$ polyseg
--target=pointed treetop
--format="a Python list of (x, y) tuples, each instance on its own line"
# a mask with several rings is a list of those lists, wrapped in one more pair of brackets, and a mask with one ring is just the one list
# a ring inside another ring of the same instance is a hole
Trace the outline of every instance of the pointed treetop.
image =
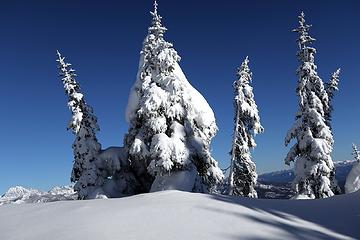
[(305, 23), (305, 15), (303, 11), (302, 11), (298, 17), (300, 26), (298, 28), (291, 30), (294, 32), (298, 32), (300, 35), (298, 40), (297, 41), (299, 44), (299, 48), (302, 49), (308, 44), (310, 44), (316, 40), (309, 35), (308, 31), (312, 25), (309, 25)]
[(334, 79), (338, 79), (340, 74), (341, 68), (338, 68), (332, 75), (332, 81)]
[(238, 80), (235, 82), (238, 86), (238, 84), (247, 83), (251, 82), (252, 74), (248, 65), (249, 61), (249, 59), (247, 55), (246, 57), (238, 69), (237, 76), (238, 76)]
[(63, 57), (62, 56), (60, 52), (58, 51), (60, 50), (56, 50), (56, 53), (58, 58), (59, 59), (55, 60), (61, 64), (63, 63), (65, 58)]
[(242, 63), (241, 66), (242, 69), (248, 69), (249, 67), (248, 63), (249, 65), (249, 56), (246, 56), (246, 57)]
[(340, 75), (340, 70), (342, 69), (338, 68), (332, 75), (330, 82), (330, 86), (334, 88), (336, 89), (334, 90), (338, 90), (339, 79)]
[(154, 12), (153, 12), (156, 16), (157, 14), (157, 9), (158, 5), (156, 0), (154, 2)]
[(151, 25), (148, 30), (149, 32), (149, 34), (153, 34), (154, 35), (158, 38), (158, 37), (162, 38), (164, 33), (167, 29), (166, 28), (162, 26), (161, 20), (162, 18), (158, 13), (158, 4), (156, 0), (154, 2), (154, 8), (153, 12), (150, 12), (153, 18), (152, 21)]
[(58, 67), (60, 70), (60, 75), (66, 77), (73, 77), (78, 76), (75, 74), (75, 70), (71, 68), (72, 64), (68, 63), (65, 62), (65, 56), (64, 58), (58, 50), (56, 51), (58, 59), (56, 60), (59, 64)]
[(357, 148), (357, 147), (353, 142), (352, 146), (353, 150), (352, 155), (354, 156), (355, 160), (360, 161), (360, 152)]
[(338, 88), (340, 76), (340, 68), (333, 73), (329, 82), (327, 83), (325, 83), (326, 90), (330, 98), (332, 98), (334, 94), (334, 91), (338, 91), (339, 90)]

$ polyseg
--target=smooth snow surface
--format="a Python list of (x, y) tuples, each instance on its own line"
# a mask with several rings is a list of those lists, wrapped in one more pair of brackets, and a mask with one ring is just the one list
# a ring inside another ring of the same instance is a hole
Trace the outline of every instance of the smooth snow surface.
[(154, 192), (168, 190), (178, 190), (182, 191), (193, 192), (192, 191), (194, 187), (194, 181), (195, 183), (197, 177), (197, 173), (195, 169), (193, 168), (192, 170), (175, 172), (176, 173), (170, 174), (166, 174), (162, 176), (159, 176), (155, 179), (151, 189), (150, 192)]
[(0, 239), (13, 240), (38, 240), (43, 239), (60, 240), (76, 240), (80, 239), (95, 240), (112, 240), (116, 239), (137, 240), (145, 239), (150, 240), (201, 240), (242, 239), (246, 240), (255, 239), (289, 240), (294, 239), (353, 239), (360, 238), (360, 229), (358, 225), (360, 217), (360, 209), (358, 205), (360, 198), (360, 192), (318, 200), (265, 200), (172, 191), (164, 191), (117, 199), (113, 199), (78, 201), (68, 201), (40, 204), (8, 205), (0, 206)]

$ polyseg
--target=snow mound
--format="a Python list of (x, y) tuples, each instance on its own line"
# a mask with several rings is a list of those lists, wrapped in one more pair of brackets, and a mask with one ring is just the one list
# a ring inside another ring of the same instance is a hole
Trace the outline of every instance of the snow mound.
[(58, 240), (76, 240), (80, 239), (95, 240), (134, 239), (163, 240), (203, 239), (210, 240), (235, 239), (314, 239), (360, 239), (360, 227), (358, 229), (360, 192), (347, 195), (337, 196), (328, 199), (295, 201), (291, 200), (267, 200), (172, 191), (163, 191), (116, 199), (105, 199), (82, 201), (68, 201), (40, 204), (10, 205), (0, 206), (0, 239), (20, 240), (24, 239), (31, 240), (45, 239)]
[(345, 192), (347, 193), (351, 193), (360, 190), (360, 162), (357, 162), (353, 167), (347, 177), (345, 185)]
[(171, 175), (164, 175), (157, 178), (156, 178), (150, 191), (153, 192), (168, 190), (178, 190), (182, 191), (193, 192), (192, 191), (194, 187), (194, 182), (196, 182), (197, 174), (195, 169), (194, 168), (191, 170), (187, 171), (183, 171), (177, 172)]
[(20, 186), (15, 186), (17, 187), (12, 187), (4, 194), (0, 198), (0, 205), (9, 204), (35, 203), (39, 203), (59, 201), (68, 200), (73, 200), (78, 199), (73, 189), (73, 186), (54, 187), (47, 192), (42, 191), (34, 189), (27, 189)]

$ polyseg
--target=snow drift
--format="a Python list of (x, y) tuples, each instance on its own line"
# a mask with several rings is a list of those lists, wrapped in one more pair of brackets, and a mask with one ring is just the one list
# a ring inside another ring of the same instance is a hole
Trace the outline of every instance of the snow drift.
[(360, 188), (360, 161), (358, 162), (356, 162), (347, 177), (345, 187), (345, 192), (348, 193), (354, 192), (359, 190)]
[(360, 212), (358, 205), (360, 199), (360, 192), (347, 195), (337, 196), (328, 199), (295, 201), (253, 199), (238, 197), (212, 195), (174, 191), (163, 191), (116, 199), (103, 199), (83, 201), (66, 201), (40, 204), (8, 205), (0, 206), (0, 239), (13, 240), (37, 240), (41, 239), (62, 240), (73, 240), (84, 239), (91, 240), (124, 239), (128, 240), (151, 239), (159, 240), (164, 239), (180, 240), (203, 239), (209, 240), (234, 239), (349, 239), (360, 239), (360, 231), (358, 224)]

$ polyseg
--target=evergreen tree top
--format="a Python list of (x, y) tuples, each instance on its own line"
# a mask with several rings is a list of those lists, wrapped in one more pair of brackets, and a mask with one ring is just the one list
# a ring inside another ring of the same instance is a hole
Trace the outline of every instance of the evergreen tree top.
[(329, 83), (329, 87), (333, 88), (334, 90), (338, 90), (338, 86), (339, 82), (340, 70), (341, 70), (340, 68), (338, 69), (333, 73)]
[(58, 50), (57, 53), (58, 58), (56, 61), (58, 62), (58, 66), (66, 94), (68, 95), (69, 99), (68, 105), (73, 115), (71, 120), (68, 126), (68, 129), (71, 129), (75, 134), (79, 134), (80, 128), (87, 129), (85, 130), (93, 133), (91, 133), (94, 137), (96, 131), (99, 131), (99, 127), (97, 123), (97, 119), (93, 112), (92, 107), (85, 102), (84, 96), (81, 92), (80, 85), (76, 82), (75, 77), (77, 76), (74, 69), (71, 68), (71, 64), (65, 62), (65, 57), (62, 57), (61, 53)]
[(252, 78), (252, 74), (248, 65), (249, 63), (249, 61), (248, 56), (247, 56), (238, 69), (237, 75), (238, 79), (235, 83), (234, 82), (235, 86), (238, 86), (244, 84), (248, 84), (251, 82)]
[(312, 44), (316, 39), (310, 36), (308, 31), (312, 25), (309, 25), (305, 23), (305, 16), (304, 12), (300, 12), (302, 13), (298, 16), (300, 25), (299, 27), (292, 30), (294, 32), (298, 32), (299, 34), (300, 35), (298, 40), (297, 40), (300, 49), (303, 49), (308, 47), (307, 44)]
[(70, 63), (66, 63), (65, 61), (65, 57), (62, 57), (61, 53), (57, 50), (57, 54), (58, 58), (56, 61), (59, 63), (58, 67), (60, 70), (60, 76), (63, 77), (62, 80), (63, 82), (67, 82), (66, 87), (65, 89), (67, 94), (72, 94), (72, 93), (80, 91), (80, 87), (79, 85), (74, 78), (77, 76), (74, 69), (71, 68), (72, 65)]
[(72, 76), (76, 76), (75, 72), (76, 71), (72, 69), (68, 70), (69, 69), (66, 69), (72, 65), (70, 63), (66, 63), (65, 61), (65, 57), (62, 57), (61, 53), (57, 50), (57, 54), (58, 58), (56, 61), (59, 63), (59, 67), (61, 71), (62, 69), (61, 73), (59, 74), (64, 74), (62, 73), (66, 71), (62, 71), (65, 70), (66, 70), (70, 72)]
[(357, 147), (353, 142), (352, 147), (353, 151), (352, 152), (353, 157), (354, 155), (355, 160), (360, 161), (360, 152), (357, 148)]
[(162, 25), (162, 21), (161, 23), (162, 18), (158, 13), (158, 4), (156, 0), (154, 2), (154, 8), (153, 12), (150, 12), (153, 18), (152, 17), (152, 21), (151, 25), (148, 30), (148, 33), (151, 34), (155, 35), (155, 37), (160, 38), (164, 37), (163, 36), (163, 35), (167, 29), (163, 26)]

